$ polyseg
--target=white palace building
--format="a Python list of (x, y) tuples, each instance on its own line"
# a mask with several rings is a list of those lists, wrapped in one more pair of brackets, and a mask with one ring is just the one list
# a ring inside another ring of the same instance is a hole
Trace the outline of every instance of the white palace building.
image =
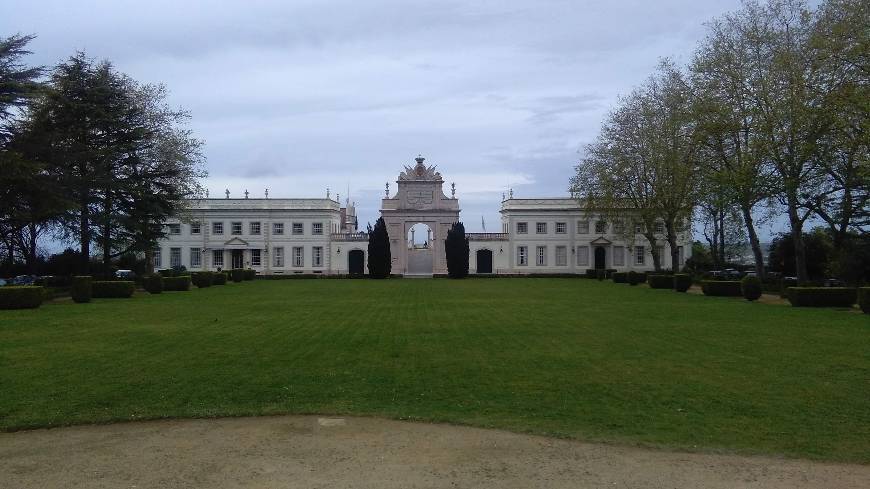
[[(300, 274), (367, 274), (367, 234), (359, 231), (355, 207), (347, 200), (344, 206), (335, 198), (271, 198), (229, 198), (228, 190), (225, 197), (190, 200), (186, 215), (166, 221), (167, 235), (154, 253), (155, 268), (185, 267), (190, 270), (212, 270), (238, 268), (252, 268), (262, 275)], [(502, 233), (468, 233), (470, 248), (470, 274), (585, 273), (589, 268), (645, 271), (653, 269), (652, 252), (658, 252), (663, 259), (670, 256), (668, 245), (652, 251), (643, 235), (627, 236), (573, 198), (517, 199), (511, 194), (501, 202)], [(460, 206), (453, 186), (450, 197), (444, 194), (442, 175), (418, 157), (415, 165), (405, 167), (397, 181), (397, 192), (391, 196), (387, 185), (380, 212), (386, 223), (390, 238), (393, 274), (425, 276), (446, 273), (444, 240), (452, 223), (460, 220)], [(690, 255), (691, 234), (689, 229), (679, 237), (681, 265)], [(429, 228), (425, 239), (413, 235), (420, 223)]]

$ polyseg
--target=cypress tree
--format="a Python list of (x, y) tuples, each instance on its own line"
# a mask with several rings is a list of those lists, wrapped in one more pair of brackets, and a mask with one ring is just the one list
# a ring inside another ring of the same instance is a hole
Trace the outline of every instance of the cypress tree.
[(380, 279), (389, 277), (391, 272), (391, 258), (389, 236), (383, 218), (379, 218), (376, 223), (373, 229), (369, 226), (368, 259), (368, 269), (370, 277)]
[(448, 274), (450, 278), (463, 278), (467, 276), (469, 271), (469, 243), (465, 232), (464, 225), (460, 222), (455, 222), (448, 232), (445, 244), (445, 249), (447, 262)]

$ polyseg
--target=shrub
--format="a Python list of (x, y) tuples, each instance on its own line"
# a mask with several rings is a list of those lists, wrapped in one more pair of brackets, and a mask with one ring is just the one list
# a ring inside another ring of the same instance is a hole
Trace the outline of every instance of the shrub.
[(858, 289), (858, 302), (861, 309), (865, 314), (870, 314), (870, 287), (862, 287)]
[(131, 281), (92, 281), (92, 296), (95, 298), (127, 298), (131, 297), (135, 289), (135, 283)]
[(588, 278), (592, 279), (597, 278), (597, 270), (595, 269), (586, 269), (585, 274), (586, 278)]
[(256, 271), (252, 269), (245, 269), (244, 272), (243, 279), (246, 281), (250, 281), (255, 279), (256, 277)]
[(227, 275), (223, 272), (213, 272), (212, 275), (212, 284), (215, 285), (225, 285), (227, 281)]
[(211, 272), (206, 271), (204, 272), (193, 272), (190, 277), (191, 278), (191, 282), (199, 288), (203, 288), (211, 286), (213, 283), (215, 275)]
[(685, 292), (691, 287), (692, 283), (692, 279), (691, 275), (685, 274), (674, 274), (672, 282), (674, 290), (678, 292)]
[(163, 290), (163, 277), (159, 274), (152, 274), (144, 277), (143, 282), (143, 286), (146, 291), (152, 294), (160, 294)]
[(647, 281), (649, 284), (650, 288), (657, 289), (672, 289), (674, 285), (673, 277), (670, 275), (652, 274), (647, 276)]
[(39, 286), (6, 286), (0, 288), (0, 309), (29, 309), (38, 308), (43, 302), (45, 292), (43, 287)]
[(754, 301), (760, 298), (762, 294), (762, 284), (759, 278), (755, 276), (749, 275), (741, 279), (741, 289), (744, 298), (749, 301)]
[(92, 277), (88, 276), (76, 276), (72, 278), (71, 295), (73, 301), (77, 303), (85, 303), (90, 302), (92, 295)]
[(702, 281), (702, 290), (704, 295), (713, 296), (729, 296), (738, 297), (742, 296), (741, 281)]
[(596, 277), (599, 281), (603, 281), (607, 277), (607, 273), (606, 270), (601, 269), (597, 269), (596, 272)]
[(796, 287), (799, 285), (797, 279), (793, 278), (783, 278), (780, 284), (780, 295), (783, 299), (788, 297), (788, 288), (792, 287)]
[(233, 282), (241, 282), (244, 280), (244, 276), (245, 272), (244, 269), (232, 269), (230, 272), (230, 278), (231, 278)]
[(857, 301), (857, 289), (844, 287), (791, 287), (787, 289), (789, 302), (794, 306), (799, 307), (850, 307)]
[(186, 291), (190, 289), (191, 283), (191, 276), (180, 276), (176, 277), (163, 277), (163, 289), (166, 291)]
[(614, 272), (611, 276), (614, 283), (627, 283), (628, 281), (628, 273), (626, 272)]
[(634, 271), (629, 271), (627, 274), (627, 283), (630, 285), (635, 286), (640, 283), (645, 282), (645, 275), (639, 273)]

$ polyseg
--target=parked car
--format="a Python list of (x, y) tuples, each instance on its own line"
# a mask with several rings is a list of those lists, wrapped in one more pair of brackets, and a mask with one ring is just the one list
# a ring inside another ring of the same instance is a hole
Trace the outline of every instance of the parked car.
[(11, 285), (21, 286), (26, 285), (33, 285), (38, 278), (37, 276), (33, 275), (19, 275), (12, 279), (10, 282)]
[(125, 269), (120, 269), (115, 272), (114, 275), (117, 278), (124, 280), (134, 280), (136, 276), (135, 272), (131, 270)]

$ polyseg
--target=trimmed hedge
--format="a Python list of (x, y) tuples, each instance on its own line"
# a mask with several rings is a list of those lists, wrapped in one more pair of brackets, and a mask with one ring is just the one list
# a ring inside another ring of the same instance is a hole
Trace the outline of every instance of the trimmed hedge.
[(5, 286), (0, 288), (0, 309), (32, 309), (40, 307), (44, 299), (45, 292), (43, 286)]
[(586, 269), (585, 272), (585, 277), (588, 278), (593, 279), (597, 278), (597, 273), (596, 269)]
[(654, 289), (672, 289), (674, 285), (673, 277), (671, 275), (651, 274), (647, 276), (647, 281), (650, 287)]
[(749, 301), (754, 301), (760, 298), (762, 294), (762, 283), (758, 277), (749, 275), (745, 277), (741, 280), (741, 288), (743, 297)]
[(163, 277), (163, 291), (189, 291), (191, 284), (191, 276), (179, 276), (177, 277)]
[(212, 275), (212, 285), (225, 285), (227, 281), (227, 277), (226, 273), (222, 272), (213, 272)]
[(233, 269), (229, 272), (231, 273), (231, 278), (233, 282), (241, 282), (244, 280), (245, 270), (243, 269)]
[(788, 288), (793, 287), (797, 287), (799, 284), (797, 279), (791, 278), (785, 279), (785, 278), (780, 281), (780, 294), (781, 298), (788, 298)]
[(857, 289), (845, 287), (791, 287), (787, 289), (789, 302), (794, 306), (799, 307), (851, 307), (857, 301)]
[(251, 281), (255, 279), (256, 277), (256, 271), (252, 269), (245, 269), (244, 271), (244, 275), (243, 277), (245, 281)]
[(199, 288), (203, 288), (211, 286), (213, 283), (215, 275), (211, 272), (206, 271), (204, 272), (195, 272), (191, 274), (191, 282)]
[(88, 276), (76, 276), (72, 278), (71, 293), (72, 300), (77, 303), (86, 303), (91, 301), (92, 295), (92, 277)]
[(630, 285), (635, 286), (641, 283), (646, 283), (646, 275), (647, 274), (633, 271), (629, 271), (627, 275), (627, 283)]
[(691, 287), (692, 283), (692, 277), (687, 274), (674, 274), (672, 281), (674, 290), (678, 292), (685, 292)]
[(870, 314), (870, 287), (862, 287), (858, 289), (858, 302), (861, 309), (865, 314)]
[(602, 281), (606, 279), (607, 277), (607, 271), (603, 269), (597, 269), (596, 272), (596, 276), (597, 280)]
[(614, 272), (611, 277), (614, 283), (628, 283), (628, 273), (626, 272)]
[(135, 290), (135, 283), (132, 281), (92, 281), (92, 296), (95, 298), (130, 298)]
[(163, 290), (163, 277), (159, 274), (152, 274), (147, 276), (143, 280), (143, 286), (146, 291), (152, 294), (160, 294)]
[(702, 281), (702, 292), (708, 296), (717, 296), (740, 297), (743, 295), (740, 281), (714, 281)]

